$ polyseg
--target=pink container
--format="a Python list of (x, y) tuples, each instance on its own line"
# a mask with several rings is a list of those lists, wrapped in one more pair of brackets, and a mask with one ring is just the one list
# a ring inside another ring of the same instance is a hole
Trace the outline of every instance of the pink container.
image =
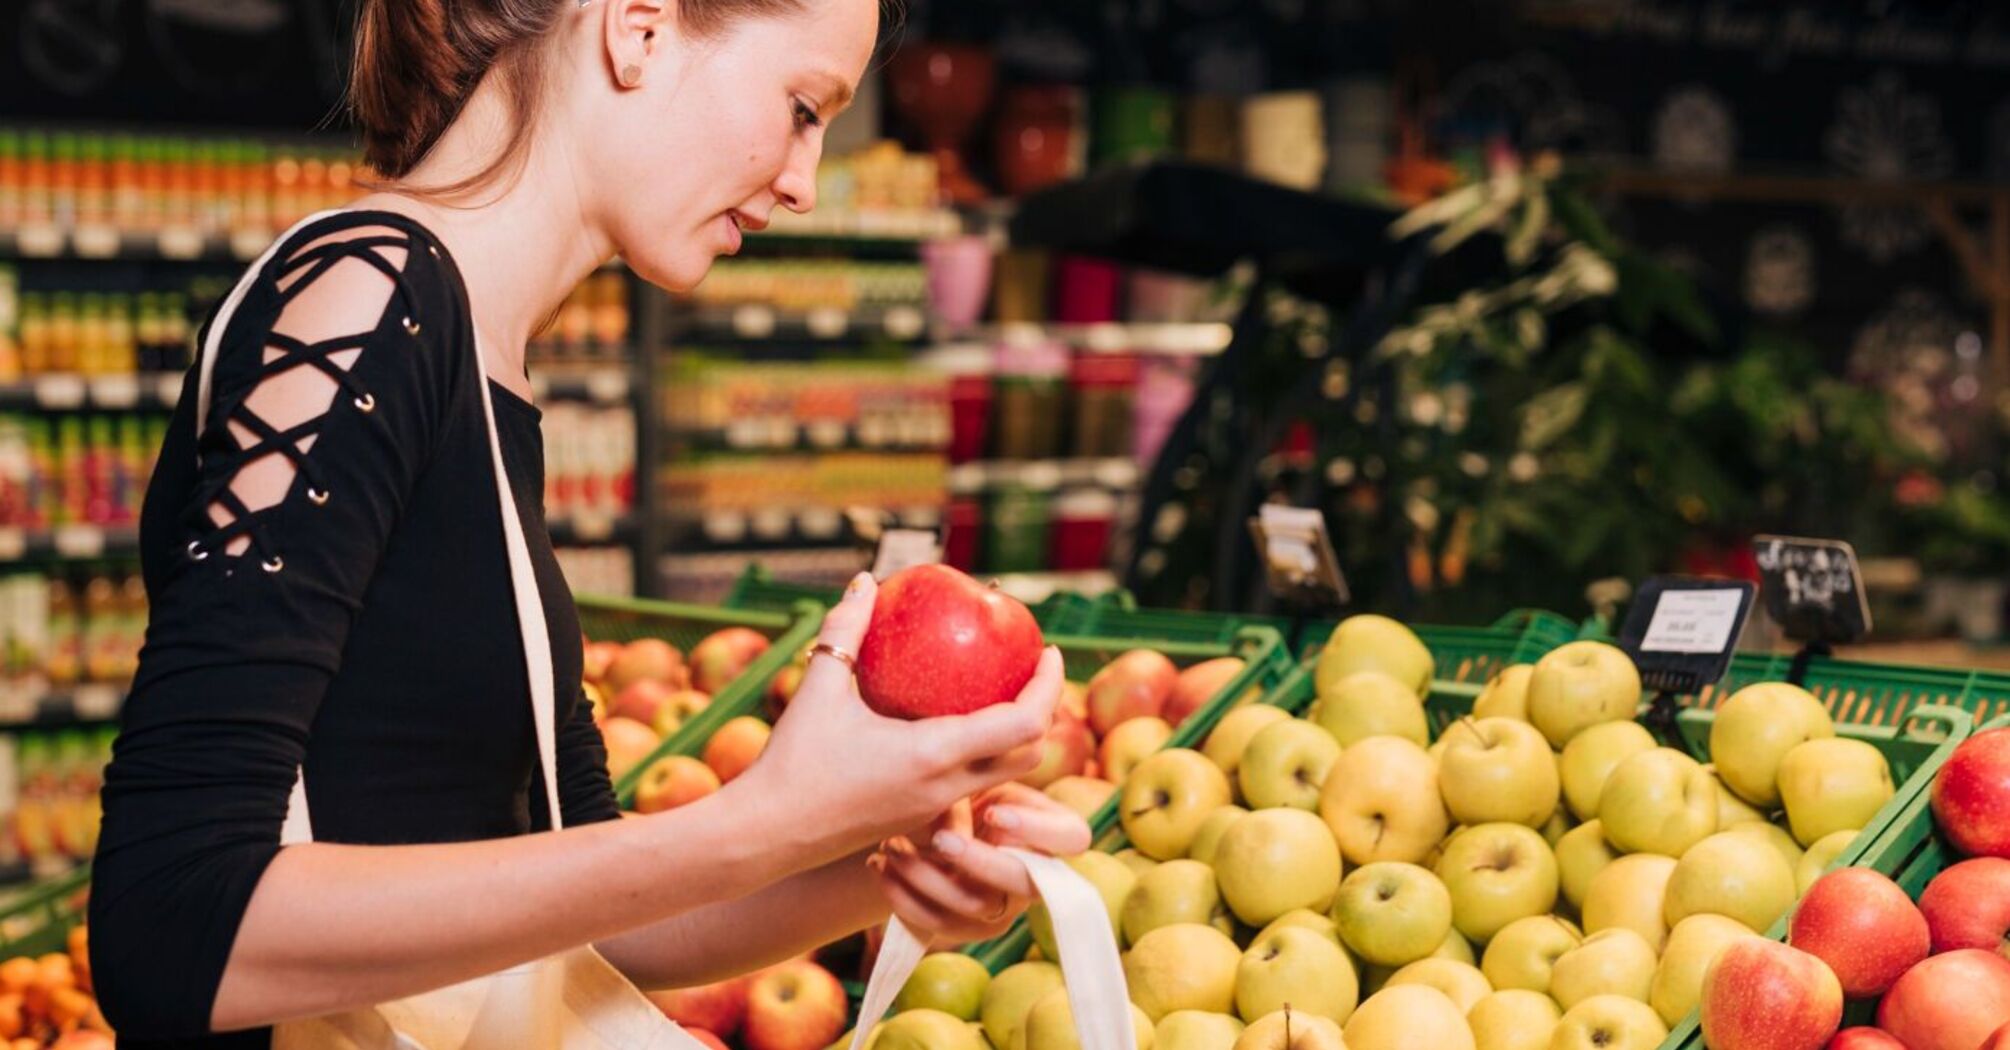
[(981, 318), (990, 294), (993, 265), (992, 251), (986, 238), (974, 235), (931, 241), (922, 245), (920, 252), (926, 271), (928, 301), (931, 313), (945, 324), (960, 328), (975, 324)]
[(1152, 358), (1142, 363), (1133, 411), (1134, 442), (1137, 462), (1146, 468), (1155, 462), (1163, 445), (1194, 396), (1196, 363), (1190, 359), (1168, 358)]

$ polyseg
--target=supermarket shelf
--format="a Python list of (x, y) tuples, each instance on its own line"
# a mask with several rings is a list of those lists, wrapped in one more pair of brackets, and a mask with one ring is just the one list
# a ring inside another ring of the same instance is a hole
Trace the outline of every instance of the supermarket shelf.
[(0, 258), (39, 259), (90, 259), (130, 261), (246, 262), (256, 258), (266, 249), (278, 231), (264, 228), (247, 228), (235, 231), (204, 230), (193, 227), (169, 227), (158, 230), (124, 230), (108, 225), (82, 225), (26, 224), (0, 231)]
[(530, 384), (534, 399), (540, 402), (548, 400), (583, 401), (598, 404), (616, 404), (626, 402), (633, 396), (634, 387), (630, 366), (622, 362), (584, 366), (568, 365), (532, 366)]
[(124, 687), (105, 684), (83, 684), (64, 690), (27, 692), (0, 691), (0, 731), (27, 729), (43, 729), (110, 724), (116, 719), (125, 698)]
[(113, 526), (73, 524), (46, 529), (26, 529), (14, 527), (0, 527), (0, 562), (35, 560), (90, 559), (102, 557), (136, 556), (138, 552), (138, 529), (135, 525)]
[(863, 451), (909, 454), (943, 452), (948, 449), (947, 420), (937, 425), (890, 420), (851, 423), (836, 421), (801, 423), (794, 420), (748, 418), (722, 428), (688, 428), (673, 430), (667, 436), (672, 443), (701, 450), (801, 453)]
[(768, 241), (833, 240), (910, 242), (953, 236), (963, 232), (963, 222), (960, 214), (948, 209), (899, 209), (836, 211), (799, 214), (777, 209), (771, 217), (771, 224), (766, 230), (748, 235), (747, 243), (756, 244)]
[(995, 580), (1001, 591), (1027, 604), (1036, 604), (1059, 592), (1073, 593), (1092, 597), (1118, 589), (1118, 581), (1114, 573), (1108, 570), (1088, 570), (1073, 572), (1008, 573), (995, 576), (983, 576), (987, 580)]
[(178, 402), (184, 383), (184, 373), (174, 372), (152, 375), (118, 375), (88, 376), (71, 373), (44, 374), (33, 378), (0, 384), (0, 410), (169, 410)]
[[(724, 549), (827, 546), (849, 542), (851, 536), (844, 509), (828, 507), (773, 507), (754, 510), (712, 509), (678, 523), (690, 531), (684, 549)], [(942, 509), (933, 506), (885, 507), (895, 527), (936, 528), (942, 520)]]
[(1096, 353), (1132, 353), (1196, 357), (1217, 355), (1227, 348), (1234, 332), (1229, 324), (1208, 322), (1166, 323), (1055, 324), (1025, 323), (988, 324), (962, 328), (940, 327), (933, 335), (937, 341), (978, 340), (1010, 343), (1058, 340), (1075, 349)]
[(633, 515), (626, 514), (618, 516), (583, 514), (548, 519), (547, 527), (554, 545), (563, 547), (610, 543), (628, 543), (638, 533), (638, 524)]
[(810, 342), (886, 338), (906, 342), (924, 339), (929, 335), (926, 311), (918, 304), (877, 305), (815, 308), (804, 311), (781, 310), (769, 304), (752, 303), (737, 305), (709, 304), (686, 304), (681, 307), (679, 320), (673, 326), (683, 342), (738, 341)]
[(1138, 464), (1128, 457), (1111, 457), (1021, 461), (999, 460), (968, 462), (951, 468), (949, 486), (956, 493), (977, 493), (1013, 484), (1037, 488), (1057, 488), (1099, 487), (1119, 491), (1132, 491), (1140, 484), (1142, 472)]

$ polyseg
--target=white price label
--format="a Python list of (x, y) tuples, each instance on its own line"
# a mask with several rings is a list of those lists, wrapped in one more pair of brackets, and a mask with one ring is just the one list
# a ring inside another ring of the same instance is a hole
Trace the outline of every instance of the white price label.
[(88, 389), (83, 377), (72, 374), (51, 374), (38, 377), (34, 382), (34, 398), (39, 406), (50, 409), (73, 409), (82, 407)]
[(81, 258), (106, 259), (116, 257), (120, 246), (120, 237), (117, 229), (107, 225), (93, 224), (79, 226), (73, 231), (72, 242), (75, 253)]
[(805, 434), (810, 445), (822, 449), (830, 449), (842, 446), (845, 442), (848, 435), (848, 429), (844, 423), (833, 420), (818, 420), (805, 425)]
[(89, 380), (90, 399), (95, 406), (112, 409), (128, 409), (137, 405), (140, 397), (139, 377), (133, 375), (96, 376)]
[(772, 308), (758, 304), (746, 304), (735, 309), (732, 315), (732, 329), (737, 336), (748, 339), (766, 339), (774, 333), (777, 321), (775, 312)]
[(229, 239), (229, 246), (231, 254), (240, 261), (250, 261), (256, 259), (263, 253), (273, 237), (273, 232), (262, 228), (248, 227), (233, 230)]
[(589, 512), (579, 512), (572, 516), (572, 528), (575, 538), (581, 543), (593, 543), (607, 540), (613, 535), (615, 522), (612, 516)]
[(1700, 590), (1670, 590), (1662, 592), (1640, 647), (1641, 652), (1701, 654), (1725, 652), (1731, 644), (1744, 594), (1739, 589), (1704, 589)]
[(790, 533), (793, 526), (793, 515), (789, 510), (777, 508), (769, 508), (753, 512), (751, 523), (751, 530), (754, 536), (762, 540), (775, 541), (786, 538)]
[(840, 308), (832, 307), (820, 307), (810, 310), (806, 318), (806, 325), (809, 331), (814, 337), (822, 339), (834, 339), (843, 335), (849, 327), (850, 321), (848, 312)]
[(165, 227), (158, 233), (157, 244), (158, 252), (163, 258), (175, 260), (192, 260), (201, 257), (205, 241), (200, 231), (188, 226)]
[(84, 684), (76, 687), (71, 694), (71, 703), (77, 717), (94, 720), (106, 720), (116, 715), (124, 698), (119, 689), (113, 686), (101, 684)]
[(102, 555), (105, 548), (105, 534), (103, 529), (90, 525), (67, 525), (58, 528), (53, 535), (54, 547), (59, 556), (66, 558), (94, 558)]
[(883, 579), (910, 566), (939, 563), (942, 553), (936, 532), (930, 530), (896, 528), (883, 532), (878, 545), (872, 570), (875, 579)]
[(905, 340), (917, 338), (923, 333), (926, 323), (924, 313), (915, 307), (902, 305), (888, 308), (884, 316), (883, 325), (887, 334), (894, 339)]
[(63, 231), (52, 223), (24, 224), (17, 233), (18, 254), (30, 258), (49, 258), (58, 256), (63, 252), (64, 240)]
[(617, 403), (628, 398), (630, 389), (629, 377), (626, 371), (613, 368), (607, 368), (594, 371), (588, 375), (585, 384), (588, 397), (595, 402), (606, 404)]

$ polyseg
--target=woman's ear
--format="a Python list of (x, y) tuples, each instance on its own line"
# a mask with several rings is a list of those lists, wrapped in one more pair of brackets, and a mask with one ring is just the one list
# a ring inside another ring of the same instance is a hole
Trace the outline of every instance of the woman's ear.
[(678, 0), (605, 0), (602, 29), (609, 73), (622, 88), (636, 88), (658, 68), (658, 60), (668, 53), (667, 45), (677, 32)]

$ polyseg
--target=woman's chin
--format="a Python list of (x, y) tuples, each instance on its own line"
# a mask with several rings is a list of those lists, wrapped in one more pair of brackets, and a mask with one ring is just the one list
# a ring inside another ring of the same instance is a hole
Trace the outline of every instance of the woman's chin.
[(686, 250), (670, 254), (653, 256), (645, 254), (623, 257), (627, 266), (645, 281), (673, 294), (686, 294), (696, 288), (709, 272), (717, 257), (716, 253), (700, 250)]

